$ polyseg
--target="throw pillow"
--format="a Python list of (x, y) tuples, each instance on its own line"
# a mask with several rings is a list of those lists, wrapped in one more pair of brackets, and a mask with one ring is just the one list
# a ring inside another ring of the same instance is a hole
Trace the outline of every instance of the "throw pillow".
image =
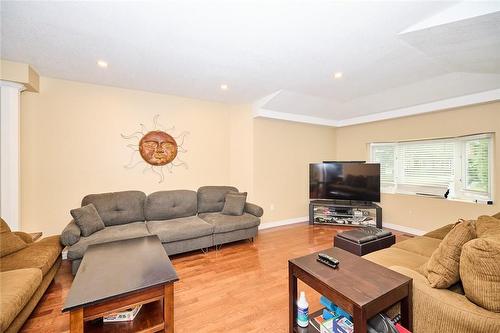
[(241, 192), (243, 193), (235, 192), (228, 192), (225, 197), (225, 203), (222, 212), (222, 214), (226, 215), (230, 215), (239, 216), (243, 214), (247, 196), (247, 192)]
[(483, 215), (484, 216), (479, 216), (476, 222), (476, 233), (478, 238), (483, 237), (488, 237), (494, 235), (500, 235), (500, 219), (494, 217)]
[(10, 231), (10, 228), (4, 220), (0, 218), (0, 257), (2, 257), (18, 251), (26, 247), (27, 245), (20, 237)]
[(474, 221), (461, 221), (455, 225), (449, 233), (445, 237), (440, 244), (438, 248), (434, 251), (429, 260), (422, 269), (431, 286), (435, 288), (447, 288), (459, 281), (460, 277), (459, 272), (459, 266), (461, 250), (463, 245), (476, 237), (474, 225)]
[(500, 212), (498, 212), (498, 213), (492, 216), (493, 217), (494, 217), (498, 219), (500, 219)]
[(70, 211), (71, 214), (76, 224), (77, 224), (81, 231), (82, 236), (85, 237), (89, 236), (95, 232), (106, 228), (94, 205), (90, 204), (80, 208), (74, 209)]
[(4, 257), (5, 256), (18, 251), (25, 248), (27, 245), (22, 239), (13, 233), (9, 232), (3, 232), (5, 233), (0, 233), (0, 257)]
[(479, 238), (468, 242), (463, 247), (460, 259), (460, 276), (466, 297), (472, 302), (485, 309), (495, 312), (500, 312), (500, 239), (486, 238)]
[(11, 230), (7, 223), (0, 217), (0, 233), (7, 232), (11, 232)]

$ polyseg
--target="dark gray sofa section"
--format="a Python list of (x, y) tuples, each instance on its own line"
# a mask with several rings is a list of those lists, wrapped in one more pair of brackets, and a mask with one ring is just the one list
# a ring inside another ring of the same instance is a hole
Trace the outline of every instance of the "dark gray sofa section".
[(229, 191), (238, 192), (237, 188), (229, 186), (205, 186), (198, 189), (197, 195), (198, 205), (198, 213), (219, 212), (223, 209), (225, 201), (225, 196)]
[(161, 191), (150, 194), (146, 199), (144, 208), (145, 216), (145, 220), (150, 221), (161, 220), (165, 220), (190, 216), (197, 215), (197, 194), (195, 191), (185, 190), (174, 190), (172, 191)]
[(78, 226), (72, 221), (66, 226), (61, 236), (61, 242), (68, 247), (68, 259), (72, 260), (72, 270), (75, 275), (86, 250), (89, 245), (124, 239), (140, 237), (152, 234), (158, 236), (169, 255), (176, 254), (209, 247), (239, 240), (252, 238), (256, 236), (263, 210), (255, 204), (246, 203), (244, 215), (238, 216), (232, 216), (221, 214), (225, 200), (225, 195), (231, 191), (238, 191), (235, 187), (227, 186), (207, 186), (199, 188), (198, 192), (187, 190), (159, 191), (147, 196), (141, 191), (129, 191), (87, 195), (82, 201), (82, 206), (93, 203), (106, 226), (107, 227), (87, 237), (82, 237)]
[(144, 203), (146, 199), (146, 195), (142, 192), (138, 191), (125, 191), (119, 192), (97, 194), (93, 194), (85, 196), (82, 201), (82, 207), (92, 203), (95, 207), (106, 227), (107, 226), (126, 224), (132, 222), (144, 221)]

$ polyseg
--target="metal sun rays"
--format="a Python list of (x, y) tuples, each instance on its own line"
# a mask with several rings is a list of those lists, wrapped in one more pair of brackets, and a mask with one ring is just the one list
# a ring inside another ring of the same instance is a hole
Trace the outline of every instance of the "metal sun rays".
[(127, 169), (133, 169), (138, 166), (144, 164), (143, 174), (150, 171), (159, 177), (158, 183), (162, 183), (164, 180), (164, 171), (163, 166), (167, 169), (169, 173), (172, 173), (174, 167), (178, 167), (182, 166), (187, 169), (189, 169), (187, 163), (179, 157), (179, 153), (186, 153), (187, 151), (184, 147), (184, 141), (189, 132), (183, 130), (179, 135), (169, 134), (173, 137), (177, 144), (177, 155), (170, 163), (159, 166), (150, 164), (141, 157), (140, 150), (140, 142), (143, 137), (151, 131), (161, 131), (167, 133), (175, 133), (175, 126), (168, 128), (159, 123), (159, 113), (153, 117), (153, 127), (150, 131), (144, 124), (140, 123), (140, 129), (128, 135), (121, 134), (121, 137), (126, 140), (136, 140), (136, 142), (127, 144), (127, 147), (132, 150), (130, 156), (129, 162), (123, 167)]

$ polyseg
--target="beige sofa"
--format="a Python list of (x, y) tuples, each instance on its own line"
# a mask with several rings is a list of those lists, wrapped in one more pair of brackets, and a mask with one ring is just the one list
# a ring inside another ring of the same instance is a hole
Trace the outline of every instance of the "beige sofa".
[(454, 285), (448, 289), (440, 289), (432, 288), (427, 279), (420, 272), (420, 267), (427, 262), (442, 240), (454, 225), (451, 224), (421, 236), (416, 237), (397, 243), (389, 248), (370, 253), (363, 257), (369, 260), (392, 269), (413, 279), (413, 333), (430, 333), (434, 332), (445, 333), (473, 333), (500, 332), (500, 314), (485, 309), (471, 302), (465, 295), (460, 283)]
[[(28, 245), (22, 249), (4, 256), (0, 258), (0, 332), (10, 333), (18, 332), (37, 304), (53, 279), (61, 263), (61, 255), (62, 248), (60, 244), (59, 236), (55, 236), (47, 237), (35, 242), (31, 241), (31, 236), (25, 233), (19, 232), (14, 232)], [(11, 232), (7, 224), (0, 218), (0, 229), (4, 232)]]

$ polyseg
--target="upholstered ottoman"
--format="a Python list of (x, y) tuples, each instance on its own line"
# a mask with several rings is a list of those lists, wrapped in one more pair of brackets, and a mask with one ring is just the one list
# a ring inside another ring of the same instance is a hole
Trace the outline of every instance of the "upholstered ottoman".
[(389, 247), (395, 243), (395, 235), (388, 231), (373, 232), (373, 230), (368, 231), (361, 229), (356, 229), (339, 233), (334, 237), (333, 246), (340, 248), (357, 255), (360, 256)]

